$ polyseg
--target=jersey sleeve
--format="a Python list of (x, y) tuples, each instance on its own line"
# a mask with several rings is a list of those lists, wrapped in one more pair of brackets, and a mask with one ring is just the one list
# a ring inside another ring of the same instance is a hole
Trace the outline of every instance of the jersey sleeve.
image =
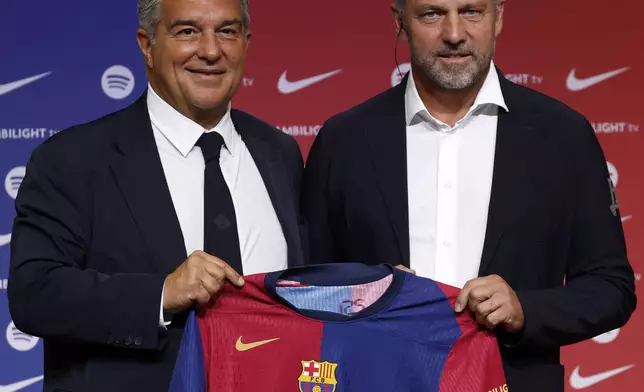
[(191, 311), (187, 319), (172, 375), (169, 392), (206, 392), (206, 385), (204, 355), (204, 351), (200, 327), (195, 312)]

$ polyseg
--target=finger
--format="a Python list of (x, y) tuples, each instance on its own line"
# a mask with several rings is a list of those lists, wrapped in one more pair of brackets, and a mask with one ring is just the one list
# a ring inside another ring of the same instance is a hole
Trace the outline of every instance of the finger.
[(455, 311), (460, 312), (466, 308), (468, 304), (471, 290), (480, 285), (485, 283), (485, 278), (476, 278), (469, 281), (465, 284), (457, 297), (455, 305)]
[(207, 274), (203, 274), (200, 278), (200, 282), (203, 287), (211, 296), (217, 293), (221, 288), (222, 283), (220, 282), (224, 279), (218, 279), (209, 273)]
[(485, 317), (496, 310), (503, 305), (503, 301), (501, 296), (497, 294), (493, 294), (490, 298), (479, 303), (474, 309), (474, 313), (483, 317)]
[(477, 324), (480, 325), (490, 328), (490, 327), (487, 321), (487, 316), (485, 316), (478, 314), (474, 314), (474, 317)]
[[(227, 263), (220, 259), (214, 256), (204, 253), (204, 258), (209, 262), (219, 267), (223, 273), (223, 277), (227, 279), (232, 283), (237, 286), (243, 286), (244, 282), (243, 278), (231, 267)], [(209, 269), (209, 272), (213, 270)], [(219, 274), (218, 277), (222, 277)]]
[(416, 275), (416, 271), (412, 269), (408, 268), (403, 265), (397, 265), (395, 268), (402, 270), (406, 272), (408, 272), (412, 274)]
[[(217, 265), (213, 264), (204, 264), (203, 268), (207, 272), (200, 276), (200, 280), (204, 286), (209, 292), (212, 296), (216, 293), (221, 290), (228, 277), (227, 277), (225, 267), (221, 267)], [(232, 268), (228, 266), (229, 269), (233, 269)]]
[(196, 302), (201, 305), (207, 304), (210, 300), (211, 296), (206, 289), (202, 286), (201, 286), (197, 289), (196, 289), (194, 294), (195, 298), (194, 302)]
[(485, 319), (484, 325), (491, 329), (495, 328), (505, 320), (508, 316), (508, 306), (501, 306), (486, 316)]
[(491, 298), (495, 293), (495, 286), (487, 282), (483, 282), (470, 290), (468, 305), (470, 310), (475, 313), (477, 306)]
[(460, 312), (464, 309), (465, 309), (468, 303), (470, 290), (471, 290), (471, 286), (469, 286), (466, 284), (460, 292), (456, 299), (455, 308), (454, 308), (456, 312)]

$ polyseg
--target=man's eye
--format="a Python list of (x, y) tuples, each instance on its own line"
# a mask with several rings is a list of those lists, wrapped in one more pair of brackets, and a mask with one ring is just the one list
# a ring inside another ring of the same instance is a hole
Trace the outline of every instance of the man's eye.
[(230, 28), (225, 28), (220, 30), (221, 33), (227, 36), (234, 36), (238, 35), (238, 31), (236, 29)]
[(177, 33), (177, 35), (188, 36), (193, 35), (197, 32), (194, 29), (190, 28), (186, 28), (181, 30)]

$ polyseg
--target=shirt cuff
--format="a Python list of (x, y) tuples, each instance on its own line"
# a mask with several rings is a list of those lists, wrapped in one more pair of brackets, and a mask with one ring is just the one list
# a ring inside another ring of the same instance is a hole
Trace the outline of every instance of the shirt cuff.
[(165, 283), (164, 284), (162, 291), (160, 306), (159, 321), (159, 327), (161, 327), (165, 329), (167, 325), (168, 325), (172, 322), (165, 320), (163, 306), (164, 301)]

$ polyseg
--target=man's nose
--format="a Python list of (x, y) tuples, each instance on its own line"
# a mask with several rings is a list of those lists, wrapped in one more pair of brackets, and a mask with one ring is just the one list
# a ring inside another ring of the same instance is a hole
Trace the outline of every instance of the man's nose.
[(199, 42), (198, 56), (210, 62), (215, 62), (221, 55), (221, 47), (218, 39), (215, 34), (203, 34)]
[(445, 17), (443, 22), (442, 29), (442, 38), (444, 42), (447, 42), (455, 46), (463, 42), (466, 38), (465, 24), (458, 12), (450, 13)]

